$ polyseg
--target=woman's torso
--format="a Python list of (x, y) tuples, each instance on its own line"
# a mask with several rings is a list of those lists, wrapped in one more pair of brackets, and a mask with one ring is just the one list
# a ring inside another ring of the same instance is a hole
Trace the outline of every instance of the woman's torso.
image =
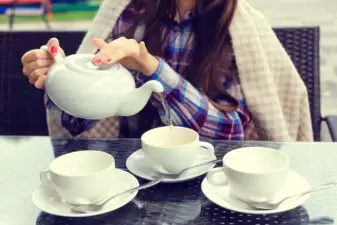
[[(162, 31), (163, 31), (162, 35), (167, 34), (167, 36), (162, 44), (162, 54), (161, 56), (176, 72), (184, 77), (184, 72), (191, 60), (193, 47), (194, 35), (192, 28), (193, 18), (195, 17), (194, 10), (189, 10), (179, 21), (166, 17), (161, 23), (163, 27)], [(125, 9), (117, 21), (115, 26), (106, 41), (110, 42), (116, 38), (120, 33), (123, 33), (133, 26), (136, 13), (135, 9), (131, 5)], [(144, 131), (140, 130), (138, 125), (139, 123), (139, 115), (120, 119), (120, 137), (140, 137)], [(235, 84), (233, 78), (223, 77), (222, 82), (227, 92), (237, 100), (240, 101), (244, 101), (244, 97), (239, 82)], [(142, 41), (145, 30), (145, 25), (142, 21), (138, 21), (138, 24), (135, 30), (133, 38), (138, 41)], [(249, 112), (238, 109), (237, 113), (245, 127), (250, 120), (250, 116)], [(141, 86), (147, 79), (139, 79), (140, 74), (135, 74), (137, 86)], [(152, 127), (156, 127), (162, 125), (159, 117), (155, 117)], [(234, 55), (232, 53), (232, 67), (237, 71)], [(215, 101), (224, 104), (230, 104), (223, 100)], [(235, 78), (239, 79), (237, 72)]]

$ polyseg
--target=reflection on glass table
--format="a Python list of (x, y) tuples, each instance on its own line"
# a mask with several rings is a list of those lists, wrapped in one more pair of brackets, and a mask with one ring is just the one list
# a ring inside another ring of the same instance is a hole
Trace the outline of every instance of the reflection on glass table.
[[(20, 137), (16, 138), (0, 137), (0, 186), (2, 201), (0, 205), (0, 221), (7, 225), (35, 224), (42, 225), (112, 225), (145, 224), (162, 225), (193, 224), (197, 225), (218, 224), (242, 224), (246, 225), (253, 224), (313, 224), (313, 220), (321, 217), (334, 219), (337, 211), (337, 188), (330, 188), (325, 191), (313, 194), (303, 205), (289, 211), (270, 215), (257, 215), (240, 213), (223, 208), (211, 202), (201, 191), (201, 184), (205, 176), (204, 175), (188, 181), (177, 183), (163, 183), (139, 192), (133, 200), (124, 206), (112, 212), (97, 216), (85, 218), (75, 218), (56, 216), (40, 211), (31, 200), (33, 191), (39, 187), (40, 183), (38, 175), (41, 170), (47, 167), (53, 158), (74, 151), (90, 149), (105, 151), (113, 155), (116, 161), (116, 167), (127, 171), (126, 159), (134, 152), (140, 148), (140, 140), (131, 139), (101, 140), (51, 140), (46, 137)], [(337, 179), (337, 171), (335, 164), (337, 157), (337, 145), (333, 143), (289, 143), (216, 141), (212, 143), (215, 147), (216, 156), (220, 158), (229, 151), (240, 147), (251, 146), (263, 146), (275, 148), (289, 155), (291, 162), (291, 169), (302, 176), (314, 187)], [(327, 221), (334, 225), (334, 221), (319, 220), (317, 224), (322, 224)], [(137, 177), (141, 184), (148, 181)]]

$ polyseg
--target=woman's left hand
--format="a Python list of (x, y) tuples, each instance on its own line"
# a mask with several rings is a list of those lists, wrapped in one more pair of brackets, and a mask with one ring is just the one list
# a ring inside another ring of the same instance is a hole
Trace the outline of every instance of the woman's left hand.
[(113, 63), (118, 62), (125, 67), (132, 70), (143, 73), (144, 75), (151, 76), (157, 69), (159, 62), (157, 58), (156, 58), (148, 52), (144, 42), (139, 43), (133, 39), (129, 39), (121, 37), (107, 44), (103, 39), (97, 38), (93, 40), (94, 45), (100, 50), (93, 59), (93, 64), (100, 65), (104, 63), (109, 64)]

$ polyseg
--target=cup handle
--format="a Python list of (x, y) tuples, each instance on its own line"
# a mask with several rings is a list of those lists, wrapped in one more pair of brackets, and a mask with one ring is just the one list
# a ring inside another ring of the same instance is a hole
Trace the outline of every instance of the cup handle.
[(55, 186), (50, 177), (50, 171), (47, 169), (40, 172), (40, 178), (42, 185), (44, 185), (46, 187), (50, 189), (55, 190)]
[[(211, 185), (216, 186), (224, 186), (228, 185), (228, 181), (223, 171), (223, 167), (216, 167), (218, 168), (214, 168), (208, 171), (207, 176), (206, 175), (207, 180)], [(222, 173), (221, 178), (222, 179), (215, 179), (214, 176), (219, 173)]]
[[(212, 152), (212, 154), (214, 154), (214, 150), (215, 152), (213, 145), (207, 142), (199, 141), (199, 146), (206, 149), (207, 150)], [(204, 158), (204, 156), (202, 155), (198, 155), (198, 158)]]

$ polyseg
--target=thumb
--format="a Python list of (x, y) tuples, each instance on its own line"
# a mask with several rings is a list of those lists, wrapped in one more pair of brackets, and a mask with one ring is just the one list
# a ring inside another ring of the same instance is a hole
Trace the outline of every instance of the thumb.
[(54, 37), (54, 38), (49, 39), (48, 43), (47, 44), (48, 48), (50, 46), (54, 46), (59, 47), (59, 40), (58, 39)]
[(53, 56), (54, 56), (59, 52), (61, 52), (63, 55), (63, 50), (60, 48), (59, 41), (57, 38), (53, 38), (49, 39), (49, 40), (47, 44), (48, 48), (48, 52)]

